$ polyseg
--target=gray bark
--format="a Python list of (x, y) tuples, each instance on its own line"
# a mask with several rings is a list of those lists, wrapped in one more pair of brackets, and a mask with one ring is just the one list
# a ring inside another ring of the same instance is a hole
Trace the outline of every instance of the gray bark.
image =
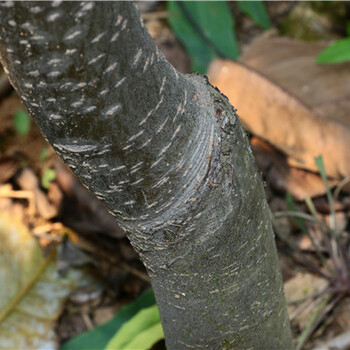
[(1, 3), (0, 22), (1, 60), (14, 86), (46, 138), (55, 150), (80, 178), (82, 182), (104, 202), (126, 232), (149, 272), (159, 308), (168, 349), (248, 349), (287, 349), (292, 347), (288, 318), (272, 229), (260, 176), (257, 172), (247, 138), (233, 109), (225, 98), (202, 77), (182, 75), (171, 66), (155, 46), (132, 4), (128, 2), (57, 2), (7, 2)]

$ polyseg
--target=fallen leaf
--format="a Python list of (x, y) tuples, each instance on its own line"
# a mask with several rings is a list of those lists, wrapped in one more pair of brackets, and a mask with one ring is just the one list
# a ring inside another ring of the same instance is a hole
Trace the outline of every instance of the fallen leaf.
[[(287, 158), (264, 141), (254, 137), (251, 140), (251, 147), (256, 160), (257, 166), (263, 173), (267, 181), (275, 191), (283, 193), (289, 192), (298, 200), (303, 200), (308, 197), (312, 197), (324, 194), (325, 192), (325, 186), (321, 177), (314, 173), (301, 169), (290, 167), (287, 162)], [(338, 181), (330, 180), (329, 182), (331, 186), (336, 185)]]
[(285, 293), (288, 305), (288, 310), (292, 323), (297, 324), (301, 328), (305, 327), (318, 303), (325, 298), (326, 294), (321, 294), (314, 298), (312, 296), (322, 292), (327, 287), (328, 283), (327, 281), (319, 277), (317, 277), (311, 274), (303, 273), (298, 273), (297, 275), (285, 283), (284, 286)]
[(65, 276), (59, 275), (54, 262), (55, 252), (54, 250), (45, 258), (37, 242), (30, 234), (20, 220), (2, 213), (0, 217), (0, 278), (1, 282), (0, 295), (0, 348), (22, 349), (27, 348), (42, 348), (56, 349), (58, 345), (54, 329), (54, 325), (62, 310), (63, 303), (73, 290), (91, 283), (91, 278), (81, 270), (71, 268)]
[(241, 63), (224, 60), (217, 60), (212, 63), (209, 69), (208, 74), (211, 83), (216, 86), (229, 98), (231, 103), (236, 107), (244, 125), (249, 131), (270, 143), (289, 157), (288, 162), (295, 166), (317, 172), (314, 158), (322, 154), (328, 176), (338, 179), (350, 175), (350, 63), (335, 65), (316, 65), (315, 60), (318, 53), (322, 51), (326, 44), (314, 43), (307, 43), (286, 38), (269, 38), (264, 36), (257, 39), (242, 52)]

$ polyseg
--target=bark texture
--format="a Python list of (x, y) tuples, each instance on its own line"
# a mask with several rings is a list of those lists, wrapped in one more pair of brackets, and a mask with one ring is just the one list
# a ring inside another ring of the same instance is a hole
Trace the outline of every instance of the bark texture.
[(139, 253), (150, 275), (161, 315), (168, 349), (263, 349), (287, 349), (292, 347), (289, 325), (273, 234), (261, 179), (257, 172), (247, 138), (233, 109), (225, 98), (201, 76), (183, 76), (171, 66), (155, 46), (131, 2), (14, 2), (1, 2), (0, 17), (0, 44), (1, 60), (14, 86), (46, 138), (87, 187), (103, 201), (127, 233), (132, 244)]

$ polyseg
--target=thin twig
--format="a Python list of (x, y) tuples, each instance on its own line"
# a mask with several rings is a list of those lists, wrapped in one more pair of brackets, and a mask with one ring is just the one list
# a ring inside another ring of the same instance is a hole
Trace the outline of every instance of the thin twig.
[(287, 302), (288, 305), (292, 305), (301, 303), (309, 299), (314, 299), (322, 295), (327, 294), (333, 294), (339, 290), (335, 288), (328, 288), (328, 287), (320, 291), (315, 293), (311, 295), (307, 296)]
[(134, 275), (135, 276), (144, 281), (147, 283), (151, 283), (150, 282), (149, 276), (144, 273), (136, 269), (131, 267), (127, 264), (123, 262), (122, 261), (121, 266), (121, 267), (127, 272)]
[(341, 293), (336, 296), (329, 305), (328, 302), (332, 299), (333, 295), (330, 295), (325, 299), (323, 301), (312, 317), (311, 317), (309, 322), (300, 336), (295, 350), (300, 350), (314, 331), (319, 325), (323, 320), (326, 315), (332, 310), (339, 301), (343, 298), (345, 294)]
[[(289, 246), (289, 248), (295, 253), (292, 255), (292, 259), (293, 259), (298, 263), (305, 266), (316, 274), (330, 282), (332, 281), (332, 278), (326, 274), (313, 262), (304, 255), (301, 251), (299, 247), (294, 244), (291, 240), (280, 232), (274, 216), (273, 216), (271, 212), (270, 211), (270, 215), (273, 225), (273, 226), (278, 237)], [(299, 258), (296, 256), (300, 256)]]
[[(323, 264), (328, 270), (331, 275), (334, 272), (332, 268), (326, 260), (322, 253), (319, 245), (317, 246), (313, 238), (312, 237), (310, 231), (310, 239), (315, 249), (316, 253), (321, 260)], [(309, 196), (305, 200), (305, 202), (308, 208), (316, 220), (320, 220), (316, 209), (312, 200)], [(329, 231), (326, 231), (326, 235), (328, 232)]]
[(325, 227), (329, 229), (330, 229), (327, 224), (320, 219), (318, 218), (316, 218), (311, 215), (303, 213), (287, 211), (277, 211), (279, 212), (274, 212), (274, 216), (277, 218), (282, 217), (296, 217), (305, 219), (311, 221), (316, 222)]
[(29, 208), (28, 207), (30, 216), (35, 214), (35, 196), (33, 191), (21, 190), (9, 190), (5, 188), (0, 188), (0, 197), (5, 198), (9, 198), (26, 199), (28, 200)]
[(34, 195), (32, 191), (18, 190), (19, 191), (12, 190), (8, 190), (0, 189), (0, 197), (9, 198), (18, 198), (31, 199), (35, 196)]
[(94, 329), (95, 327), (90, 317), (86, 312), (83, 312), (81, 313), (82, 319), (87, 329), (90, 330)]
[(335, 190), (334, 193), (334, 200), (336, 201), (338, 199), (339, 195), (343, 188), (343, 187), (349, 183), (350, 183), (350, 176), (347, 177), (340, 181), (338, 185), (337, 185)]
[(315, 312), (310, 318), (308, 323), (299, 337), (296, 347), (296, 350), (301, 350), (303, 346), (306, 342), (314, 329), (315, 329), (314, 325), (317, 323), (318, 325), (319, 316), (323, 314), (323, 313), (326, 308), (329, 301), (332, 297), (332, 294), (326, 297), (322, 302)]
[(32, 230), (33, 234), (37, 235), (46, 233), (50, 232), (54, 230), (60, 230), (64, 228), (65, 227), (61, 222), (57, 222), (55, 223), (51, 223), (39, 226), (36, 227)]

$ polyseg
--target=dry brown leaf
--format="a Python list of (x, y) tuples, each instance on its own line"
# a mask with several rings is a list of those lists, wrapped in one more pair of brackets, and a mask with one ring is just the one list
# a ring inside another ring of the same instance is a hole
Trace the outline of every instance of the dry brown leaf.
[[(325, 192), (325, 186), (320, 176), (311, 172), (301, 169), (299, 169), (288, 166), (286, 157), (282, 154), (278, 152), (272, 147), (264, 141), (257, 138), (258, 137), (253, 137), (250, 141), (254, 156), (259, 170), (262, 171), (268, 182), (274, 190), (282, 193), (289, 192), (298, 200), (303, 200), (307, 197), (312, 197), (320, 195)], [(337, 182), (331, 179), (328, 183), (332, 186), (337, 184)]]
[[(303, 200), (307, 197), (312, 197), (322, 195), (325, 191), (325, 185), (321, 177), (314, 173), (301, 169), (290, 167), (287, 163), (286, 157), (262, 140), (255, 137), (253, 137), (250, 142), (255, 159), (259, 170), (262, 171), (267, 181), (275, 191), (282, 192), (282, 193), (289, 192), (298, 200)], [(328, 181), (331, 186), (336, 185), (337, 181), (332, 180)]]
[[(292, 323), (297, 324), (302, 329), (305, 327), (320, 301), (324, 299), (327, 294), (321, 294), (316, 298), (312, 297), (322, 292), (327, 287), (328, 283), (326, 280), (308, 273), (298, 273), (296, 276), (289, 280), (284, 284), (284, 288), (287, 301), (289, 303), (288, 310)], [(290, 303), (298, 300), (301, 302), (296, 303)]]
[(94, 285), (95, 281), (84, 269), (71, 268), (63, 277), (59, 272), (54, 261), (55, 249), (45, 258), (38, 243), (23, 224), (21, 218), (10, 216), (5, 213), (0, 212), (0, 278), (1, 282), (0, 295), (0, 349), (58, 349), (57, 337), (54, 330), (55, 323), (62, 311), (64, 302), (72, 292), (80, 288)]
[(276, 38), (260, 37), (244, 50), (241, 60), (244, 64), (230, 61), (216, 60), (211, 64), (208, 74), (211, 83), (216, 86), (226, 95), (237, 109), (242, 121), (246, 128), (254, 134), (266, 140), (289, 156), (289, 163), (301, 168), (317, 171), (314, 158), (322, 154), (328, 176), (338, 179), (350, 175), (350, 64), (328, 65), (315, 65), (314, 60), (317, 55), (325, 46), (324, 44), (302, 42), (285, 38)]

